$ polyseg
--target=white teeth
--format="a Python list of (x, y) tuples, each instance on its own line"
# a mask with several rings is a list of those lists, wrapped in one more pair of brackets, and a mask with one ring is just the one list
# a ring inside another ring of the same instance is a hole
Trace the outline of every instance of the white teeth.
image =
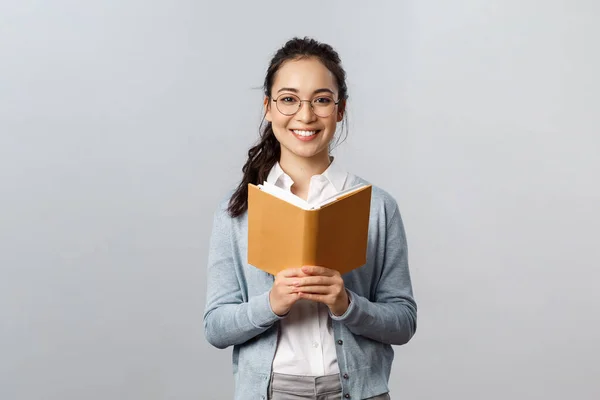
[(313, 131), (297, 130), (293, 130), (294, 133), (298, 135), (306, 137), (314, 135), (318, 131)]

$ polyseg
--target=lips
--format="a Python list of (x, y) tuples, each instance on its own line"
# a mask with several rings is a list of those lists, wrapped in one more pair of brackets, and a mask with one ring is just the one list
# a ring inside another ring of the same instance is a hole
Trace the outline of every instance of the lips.
[(314, 139), (321, 131), (322, 130), (305, 130), (293, 129), (295, 130), (290, 130), (294, 136), (298, 139), (302, 141), (309, 141)]

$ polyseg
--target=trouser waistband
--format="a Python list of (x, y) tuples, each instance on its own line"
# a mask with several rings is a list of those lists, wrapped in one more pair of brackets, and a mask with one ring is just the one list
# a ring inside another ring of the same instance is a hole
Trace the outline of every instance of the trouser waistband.
[(318, 395), (330, 393), (341, 392), (342, 388), (339, 374), (330, 375), (317, 377), (292, 375), (273, 373), (271, 379), (271, 389), (275, 391), (295, 393), (299, 395)]

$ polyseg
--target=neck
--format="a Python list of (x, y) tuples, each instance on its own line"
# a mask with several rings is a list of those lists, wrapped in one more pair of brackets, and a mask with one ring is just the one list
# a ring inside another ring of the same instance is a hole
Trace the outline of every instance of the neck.
[(293, 180), (295, 188), (300, 191), (307, 191), (312, 176), (321, 174), (329, 167), (331, 160), (327, 151), (321, 153), (309, 158), (298, 156), (292, 153), (282, 151), (279, 163), (284, 172)]

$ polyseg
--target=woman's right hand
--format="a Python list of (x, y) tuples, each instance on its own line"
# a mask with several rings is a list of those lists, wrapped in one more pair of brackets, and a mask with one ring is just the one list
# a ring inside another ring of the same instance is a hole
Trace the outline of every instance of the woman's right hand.
[(276, 275), (273, 285), (269, 294), (269, 299), (272, 311), (279, 316), (283, 316), (289, 312), (294, 303), (300, 299), (299, 294), (294, 292), (298, 278), (308, 276), (299, 268), (289, 268), (281, 271)]

